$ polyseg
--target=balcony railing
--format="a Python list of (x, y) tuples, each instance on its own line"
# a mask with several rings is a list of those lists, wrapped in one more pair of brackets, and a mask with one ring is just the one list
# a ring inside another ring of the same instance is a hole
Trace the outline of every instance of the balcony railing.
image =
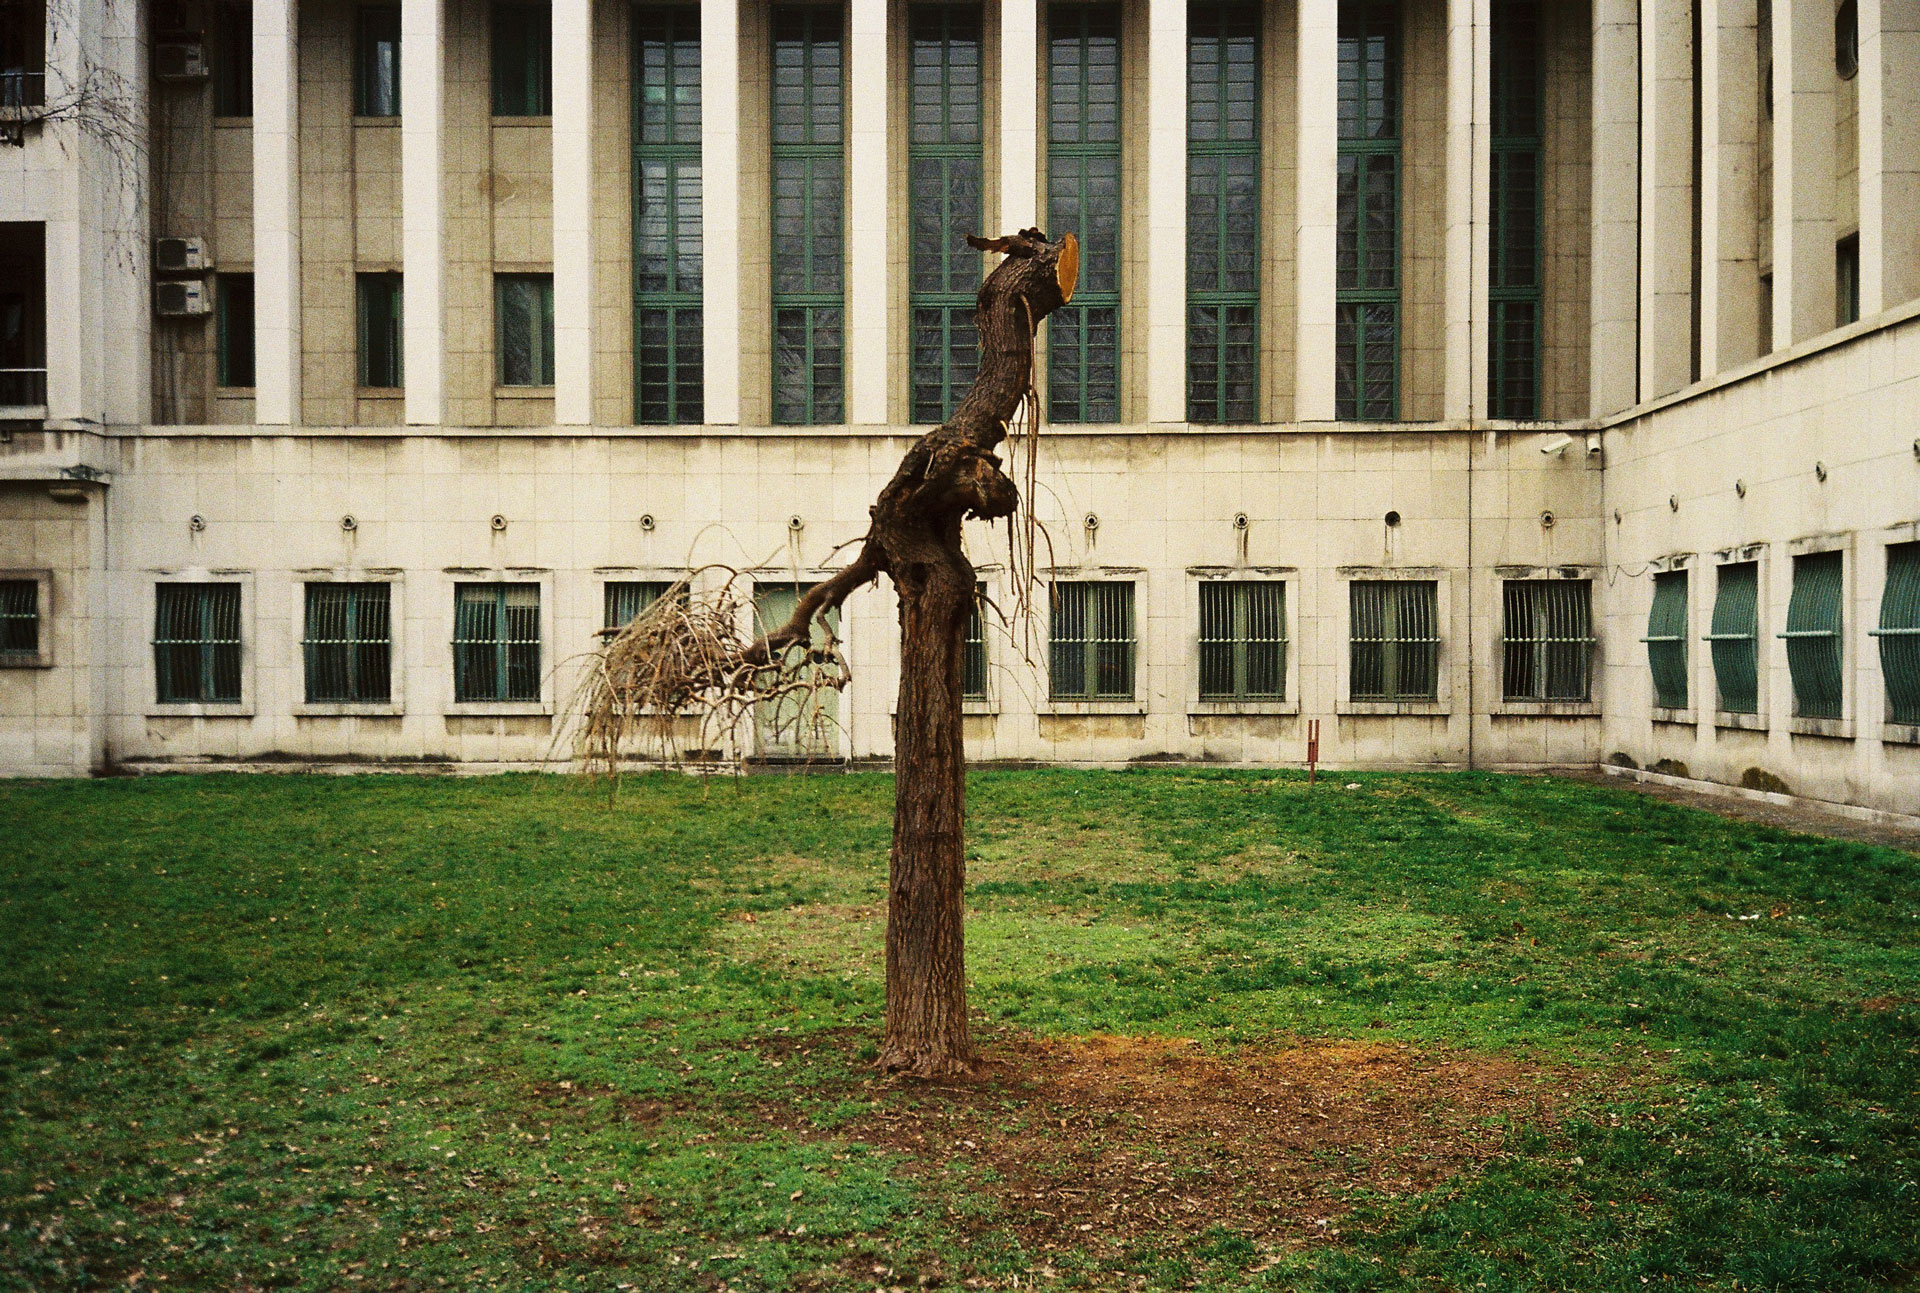
[(17, 68), (0, 68), (0, 109), (22, 109), (43, 107), (45, 103), (45, 73)]
[(47, 397), (47, 370), (43, 368), (0, 368), (0, 410), (22, 409), (44, 409)]

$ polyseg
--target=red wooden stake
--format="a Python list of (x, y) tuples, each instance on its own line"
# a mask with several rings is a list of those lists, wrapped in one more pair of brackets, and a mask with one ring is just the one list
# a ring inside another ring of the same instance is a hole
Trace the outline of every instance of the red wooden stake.
[(1313, 785), (1317, 771), (1316, 767), (1319, 753), (1320, 719), (1310, 719), (1308, 726), (1307, 761), (1309, 772), (1309, 786)]

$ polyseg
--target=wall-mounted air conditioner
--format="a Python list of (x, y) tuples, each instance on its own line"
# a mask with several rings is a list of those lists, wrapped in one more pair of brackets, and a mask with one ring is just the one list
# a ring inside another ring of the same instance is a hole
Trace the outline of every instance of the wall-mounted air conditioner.
[(207, 252), (205, 239), (196, 237), (164, 237), (156, 240), (154, 254), (154, 272), (165, 274), (202, 272), (212, 268), (212, 262)]
[(180, 81), (206, 79), (209, 71), (204, 52), (204, 46), (198, 43), (168, 43), (155, 46), (153, 56), (153, 70), (156, 78), (166, 81)]
[(204, 283), (195, 279), (169, 282), (159, 282), (154, 285), (155, 313), (163, 317), (194, 317), (208, 315), (212, 309), (212, 303)]

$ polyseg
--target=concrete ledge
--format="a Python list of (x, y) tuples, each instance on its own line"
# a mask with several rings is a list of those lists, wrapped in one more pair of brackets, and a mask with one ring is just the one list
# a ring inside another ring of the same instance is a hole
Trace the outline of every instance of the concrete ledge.
[(1609, 775), (1645, 783), (1659, 784), (1717, 797), (1758, 801), (1776, 806), (1823, 812), (1853, 820), (1879, 825), (1920, 829), (1920, 816), (1776, 792), (1764, 791), (1608, 764), (1601, 767)]

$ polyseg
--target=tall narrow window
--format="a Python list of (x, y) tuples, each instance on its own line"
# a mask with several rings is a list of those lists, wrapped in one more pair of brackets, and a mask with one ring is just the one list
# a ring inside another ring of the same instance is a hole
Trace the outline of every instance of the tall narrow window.
[(1437, 696), (1438, 624), (1436, 582), (1411, 580), (1371, 581), (1354, 580), (1350, 585), (1350, 698), (1355, 701), (1386, 702), (1434, 700)]
[(457, 584), (454, 644), (455, 702), (515, 701), (530, 702), (540, 700), (541, 679), (540, 587), (532, 583)]
[(1496, 0), (1492, 13), (1492, 57), (1490, 174), (1492, 187), (1489, 265), (1488, 408), (1495, 418), (1532, 419), (1539, 416), (1542, 303), (1542, 138), (1544, 131), (1545, 84), (1538, 0)]
[(1204, 701), (1284, 700), (1286, 660), (1285, 583), (1280, 581), (1218, 581), (1199, 584), (1200, 699)]
[(1886, 720), (1893, 723), (1920, 725), (1920, 543), (1908, 542), (1887, 547), (1887, 574), (1881, 603), (1878, 627), (1871, 632), (1878, 639), (1881, 664), (1887, 699)]
[(14, 0), (0, 6), (0, 108), (40, 107), (45, 103), (45, 56), (47, 48), (47, 0)]
[(251, 0), (220, 0), (214, 11), (212, 82), (215, 116), (251, 117), (253, 113), (252, 92), (253, 66)]
[(220, 387), (248, 388), (255, 385), (255, 302), (253, 273), (221, 273), (216, 278), (217, 354), (217, 382)]
[(164, 583), (156, 586), (156, 618), (154, 640), (157, 700), (162, 703), (237, 703), (242, 699), (240, 618), (241, 614), (241, 586), (236, 583)]
[(361, 5), (358, 12), (355, 35), (355, 113), (360, 116), (391, 117), (401, 115), (400, 32), (400, 6), (391, 4)]
[(1689, 702), (1687, 659), (1688, 573), (1683, 569), (1656, 574), (1645, 639), (1657, 706), (1667, 709), (1686, 709)]
[(41, 633), (40, 580), (30, 579), (0, 579), (0, 665), (35, 664), (41, 659)]
[(1840, 718), (1842, 714), (1842, 594), (1843, 554), (1836, 551), (1798, 556), (1793, 559), (1793, 579), (1785, 628), (1780, 636), (1786, 640), (1788, 664), (1795, 697), (1795, 715), (1802, 717)]
[(985, 584), (977, 584), (964, 641), (963, 668), (963, 700), (984, 701), (988, 699), (988, 658), (982, 606), (985, 595)]
[(1048, 231), (1075, 230), (1082, 250), (1079, 286), (1071, 303), (1054, 311), (1048, 321), (1049, 417), (1057, 423), (1118, 421), (1118, 350), (1121, 109), (1119, 91), (1119, 7), (1109, 3), (1055, 3), (1049, 8)]
[(844, 421), (844, 74), (840, 9), (813, 5), (791, 5), (774, 9), (772, 141), (772, 300), (774, 331), (774, 421), (784, 424), (832, 424)]
[(1336, 283), (1336, 417), (1349, 420), (1392, 420), (1398, 417), (1400, 325), (1399, 237), (1401, 169), (1401, 70), (1398, 5), (1388, 0), (1344, 0), (1339, 4)]
[(505, 0), (495, 0), (491, 13), (492, 57), (491, 82), (493, 115), (505, 117), (548, 116), (552, 113), (552, 72), (551, 3), (546, 0), (536, 4)]
[(391, 699), (391, 652), (390, 585), (386, 583), (349, 583), (315, 582), (306, 584), (305, 623), (303, 646), (307, 703), (385, 703)]
[(1835, 251), (1836, 285), (1836, 326), (1845, 326), (1858, 320), (1860, 312), (1860, 268), (1859, 237), (1857, 232), (1837, 240)]
[(666, 593), (670, 585), (663, 581), (608, 581), (604, 587), (604, 627), (609, 630), (622, 629)]
[(697, 423), (703, 421), (702, 210), (699, 14), (693, 7), (635, 8), (633, 142), (635, 418), (638, 422), (655, 425)]
[(357, 276), (358, 314), (358, 365), (360, 386), (372, 388), (399, 388), (404, 386), (402, 325), (403, 295), (401, 275), (393, 273), (362, 273)]
[(1587, 701), (1591, 695), (1592, 656), (1595, 642), (1591, 621), (1590, 580), (1506, 580), (1503, 591), (1503, 697), (1509, 701)]
[(1710, 632), (1706, 635), (1715, 674), (1718, 709), (1730, 713), (1756, 713), (1758, 708), (1758, 565), (1753, 561), (1719, 566)]
[(1125, 700), (1134, 697), (1135, 681), (1134, 585), (1130, 582), (1062, 582), (1051, 585), (1050, 634), (1050, 695), (1057, 700)]
[(1258, 6), (1238, 3), (1194, 3), (1189, 10), (1188, 73), (1187, 328), (1189, 421), (1209, 423), (1250, 422), (1258, 418), (1259, 200), (1260, 179)]
[(554, 336), (554, 276), (547, 274), (496, 274), (495, 280), (498, 381), (503, 386), (549, 387), (555, 385)]
[(978, 338), (974, 318), (981, 256), (966, 245), (964, 235), (980, 226), (983, 202), (981, 11), (977, 4), (915, 4), (909, 9), (911, 100), (909, 130), (910, 305), (912, 336), (911, 421), (934, 424), (948, 417), (973, 380), (978, 368)]

